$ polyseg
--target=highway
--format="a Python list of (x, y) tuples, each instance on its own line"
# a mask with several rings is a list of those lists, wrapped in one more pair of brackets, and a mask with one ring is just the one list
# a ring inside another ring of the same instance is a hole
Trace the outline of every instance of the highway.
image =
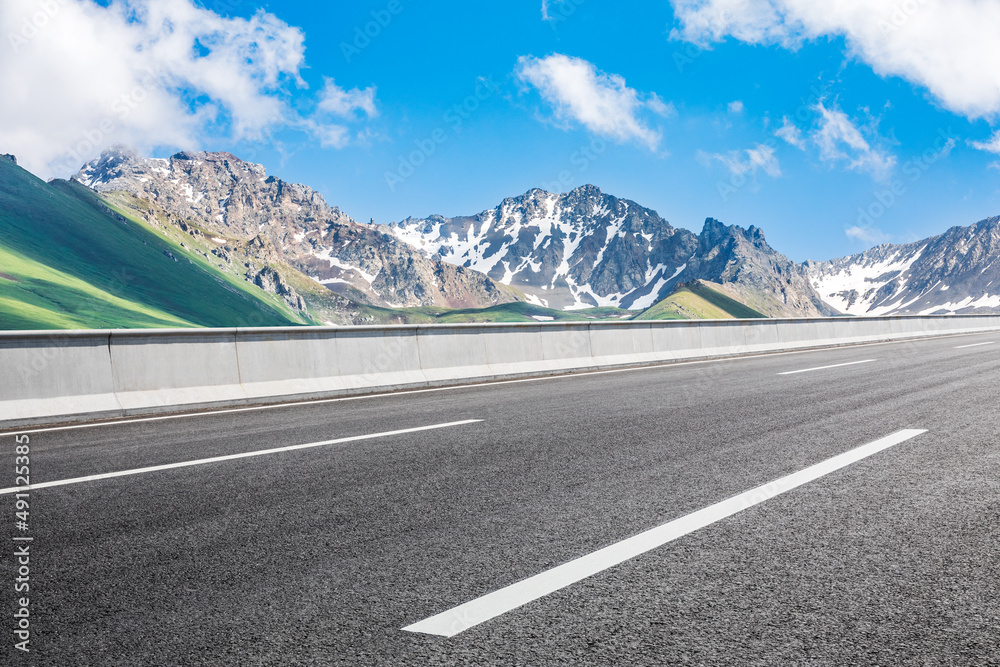
[[(1000, 665), (1000, 336), (982, 334), (616, 371), (49, 430), (27, 430), (31, 453), (31, 558), (31, 653), (15, 650), (7, 627), (0, 665), (104, 665)], [(419, 630), (427, 619), (805, 469), (902, 432), (899, 441), (785, 491), (758, 494), (740, 510), (482, 621), (472, 616), (449, 637)], [(10, 539), (14, 530), (14, 433), (0, 434), (2, 501)], [(0, 609), (13, 629), (14, 584), (3, 582)], [(11, 583), (16, 571), (9, 540), (2, 571)]]

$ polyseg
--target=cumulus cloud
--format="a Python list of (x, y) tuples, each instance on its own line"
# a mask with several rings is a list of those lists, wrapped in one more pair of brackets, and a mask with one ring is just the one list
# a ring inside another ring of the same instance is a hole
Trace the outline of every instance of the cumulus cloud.
[(521, 56), (516, 73), (519, 80), (536, 88), (553, 109), (555, 119), (566, 124), (577, 122), (592, 132), (622, 142), (633, 141), (655, 151), (661, 140), (660, 133), (648, 127), (642, 118), (643, 112), (648, 110), (658, 114), (669, 114), (670, 108), (654, 95), (644, 98), (635, 90), (628, 87), (622, 76), (601, 72), (587, 60), (554, 53), (544, 58)]
[(736, 100), (728, 104), (728, 109), (729, 113), (734, 114), (742, 114), (745, 108), (744, 103), (740, 100)]
[(831, 0), (827, 2), (809, 2), (805, 0), (672, 0), (680, 26), (672, 35), (705, 46), (731, 37), (752, 44), (776, 44), (793, 49), (807, 40), (833, 36), (843, 37), (852, 56), (866, 63), (882, 76), (899, 76), (927, 89), (947, 108), (972, 118), (997, 115), (1000, 111), (1000, 69), (991, 65), (1000, 61), (1000, 3), (977, 0)]
[(0, 3), (0, 91), (0, 147), (15, 154), (27, 168), (44, 177), (68, 175), (111, 143), (126, 143), (146, 152), (157, 147), (199, 147), (207, 138), (256, 139), (280, 125), (302, 126), (302, 120), (287, 104), (292, 90), (306, 87), (300, 73), (304, 65), (304, 33), (262, 10), (248, 18), (225, 18), (188, 0), (117, 0), (104, 7), (91, 0), (23, 0)]
[(781, 176), (780, 164), (773, 147), (763, 144), (758, 144), (753, 148), (733, 151), (723, 154), (711, 154), (704, 152), (699, 152), (698, 157), (702, 163), (708, 165), (716, 161), (724, 165), (733, 176), (755, 175), (759, 170), (774, 178)]
[(820, 101), (814, 109), (820, 113), (820, 122), (811, 136), (812, 141), (818, 146), (820, 159), (829, 162), (845, 162), (849, 169), (867, 172), (876, 178), (883, 179), (889, 175), (897, 163), (896, 157), (871, 145), (858, 128), (843, 111), (835, 107), (829, 109)]

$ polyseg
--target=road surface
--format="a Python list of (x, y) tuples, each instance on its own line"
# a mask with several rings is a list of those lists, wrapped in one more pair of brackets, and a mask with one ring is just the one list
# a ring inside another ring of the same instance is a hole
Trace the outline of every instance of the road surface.
[[(0, 435), (8, 544), (3, 557), (5, 631), (0, 664), (24, 665), (1000, 665), (1000, 336), (983, 334), (533, 380), (20, 433), (30, 438), (30, 517), (28, 531), (15, 529), (15, 433)], [(492, 593), (580, 558), (597, 564), (595, 572), (483, 620), (472, 615), (445, 637), (419, 624), (475, 600), (493, 606)], [(741, 509), (604, 568), (599, 551), (750, 491)], [(15, 649), (15, 548), (17, 536), (30, 536), (30, 654)], [(783, 492), (765, 485), (902, 432), (900, 441)]]

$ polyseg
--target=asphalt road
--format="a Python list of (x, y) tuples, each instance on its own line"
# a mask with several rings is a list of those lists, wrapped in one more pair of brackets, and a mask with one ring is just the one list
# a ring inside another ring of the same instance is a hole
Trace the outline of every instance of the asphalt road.
[[(979, 335), (514, 382), (293, 406), (29, 433), (31, 482), (46, 482), (467, 420), (475, 423), (32, 490), (29, 532), (15, 531), (14, 495), (0, 496), (8, 540), (2, 554), (3, 665), (9, 665), (827, 665), (1000, 665), (1000, 336)], [(928, 432), (448, 638), (404, 631), (405, 626), (905, 428)], [(15, 650), (14, 536), (31, 535), (30, 654)], [(14, 486), (14, 435), (0, 435), (0, 487)], [(864, 363), (786, 375), (779, 373), (868, 360)]]

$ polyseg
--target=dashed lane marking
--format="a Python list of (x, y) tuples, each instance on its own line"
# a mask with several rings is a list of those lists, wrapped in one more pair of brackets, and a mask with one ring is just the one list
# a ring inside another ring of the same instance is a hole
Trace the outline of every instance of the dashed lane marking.
[(638, 556), (721, 520), (927, 432), (923, 430), (904, 430), (839, 455), (800, 471), (753, 489), (549, 570), (403, 628), (409, 632), (451, 637), (480, 624)]

